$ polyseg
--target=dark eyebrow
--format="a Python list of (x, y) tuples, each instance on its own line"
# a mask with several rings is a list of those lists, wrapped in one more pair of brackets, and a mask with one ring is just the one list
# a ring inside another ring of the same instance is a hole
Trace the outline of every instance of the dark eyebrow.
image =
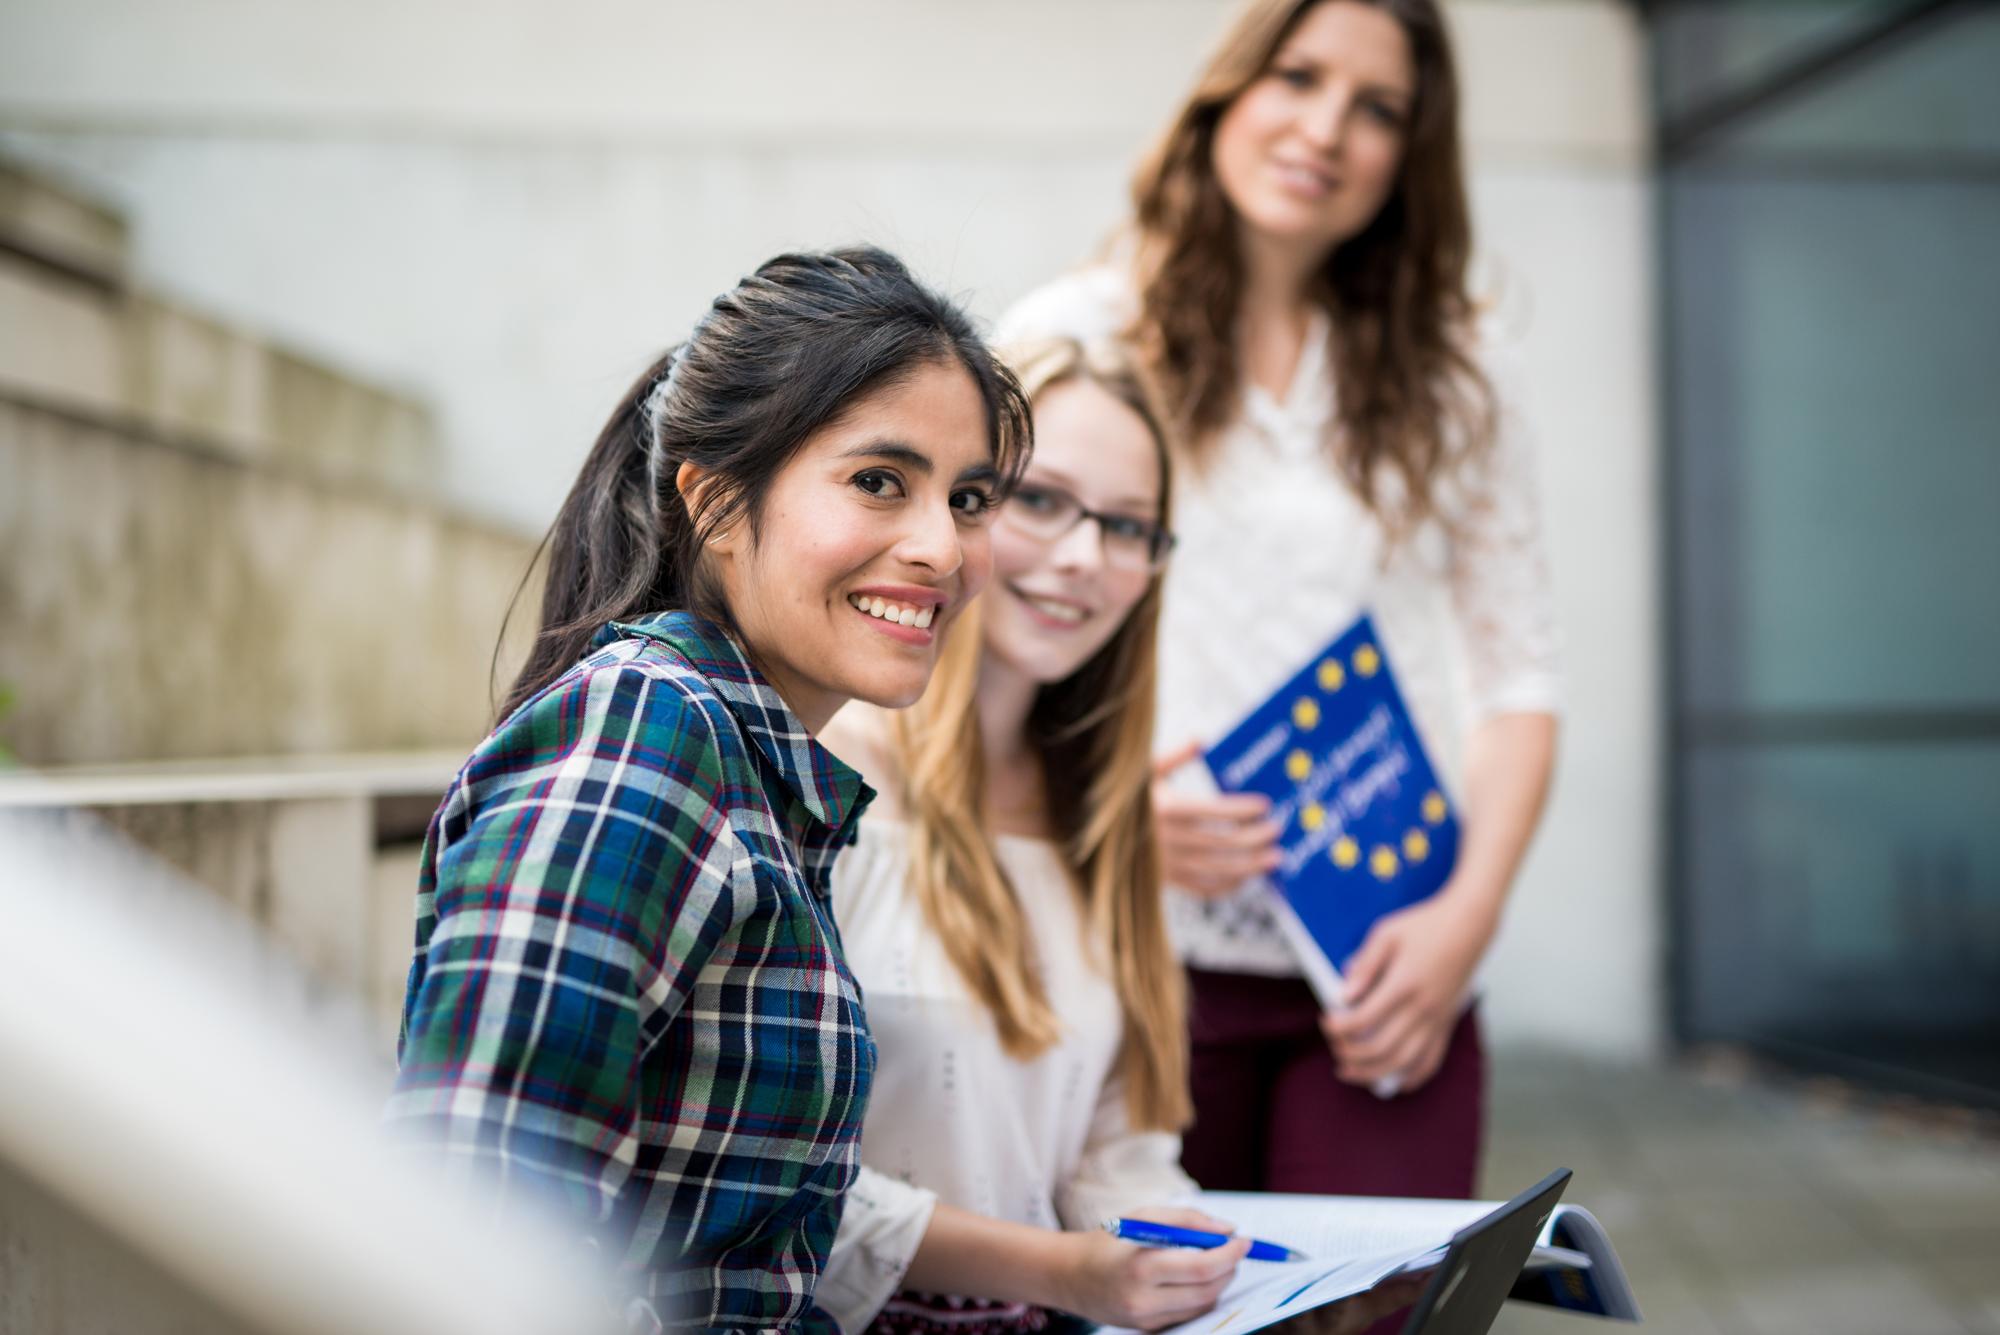
[[(852, 448), (839, 455), (842, 459), (863, 458), (876, 458), (900, 463), (927, 477), (935, 472), (935, 466), (930, 456), (912, 446), (897, 441), (874, 441)], [(998, 483), (999, 472), (992, 464), (980, 464), (962, 471), (955, 480), (959, 483)]]
[(889, 460), (903, 464), (928, 477), (936, 469), (929, 456), (914, 447), (896, 441), (873, 441), (855, 447), (843, 452), (840, 457), (845, 459), (871, 457)]
[[(1270, 69), (1287, 63), (1319, 74), (1325, 70), (1324, 62), (1315, 56), (1286, 46), (1274, 53), (1269, 62)], [(1408, 101), (1413, 101), (1415, 95), (1412, 89), (1404, 85), (1392, 83), (1373, 82), (1363, 85), (1365, 91), (1379, 95), (1387, 94)]]
[[(1043, 479), (1024, 480), (1022, 485), (1060, 492), (1080, 504), (1086, 504), (1085, 499), (1077, 494), (1078, 489), (1061, 470), (1049, 466), (1043, 470), (1050, 477)], [(1127, 517), (1140, 517), (1140, 514), (1129, 514), (1125, 512), (1159, 512), (1159, 498), (1125, 495), (1105, 503), (1106, 512), (1115, 515), (1123, 514)]]

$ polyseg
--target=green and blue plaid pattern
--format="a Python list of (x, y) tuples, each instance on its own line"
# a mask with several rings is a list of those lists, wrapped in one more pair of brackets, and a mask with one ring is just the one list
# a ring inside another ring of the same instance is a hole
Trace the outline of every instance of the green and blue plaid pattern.
[(417, 900), (417, 927), (390, 1120), (400, 1140), (441, 1157), (459, 1188), (504, 1202), (533, 1197), (557, 1206), (617, 1265), (622, 1283), (664, 1322), (713, 1328), (834, 1327), (811, 1300), (853, 1174), (875, 1053), (827, 899), (831, 866), (873, 793), (813, 739), (722, 629), (682, 611), (604, 629), (592, 654), (498, 726), (468, 760), (430, 824)]

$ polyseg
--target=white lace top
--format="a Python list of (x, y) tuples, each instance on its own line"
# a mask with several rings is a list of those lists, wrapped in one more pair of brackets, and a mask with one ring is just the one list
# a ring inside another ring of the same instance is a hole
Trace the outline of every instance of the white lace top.
[[(1326, 448), (1336, 412), (1327, 316), (1316, 312), (1291, 386), (1281, 402), (1254, 385), (1203, 471), (1183, 468), (1175, 480), (1174, 527), (1181, 540), (1168, 575), (1162, 622), (1157, 748), (1164, 753), (1191, 740), (1216, 741), (1362, 611), (1370, 612), (1425, 745), (1448, 788), (1457, 790), (1467, 723), (1499, 711), (1555, 712), (1560, 698), (1559, 645), (1541, 533), (1531, 436), (1518, 412), (1518, 375), (1493, 346), (1479, 350), (1501, 404), (1498, 438), (1478, 468), (1460, 467), (1439, 491), (1440, 506), (1455, 520), (1455, 538), (1435, 520), (1391, 546), (1382, 524), (1337, 471)], [(1268, 888), (1259, 880), (1220, 902), (1170, 892), (1170, 923), (1182, 958), (1201, 968), (1281, 975), (1298, 973), (1295, 958), (1268, 910)], [(1111, 337), (1128, 325), (1137, 305), (1125, 274), (1102, 266), (1066, 276), (1023, 298), (1000, 320), (998, 342), (1042, 336)], [(1208, 786), (1200, 766), (1188, 766), (1176, 781)]]
[(1130, 1128), (1121, 1083), (1113, 1074), (1122, 1038), (1122, 1013), (1113, 983), (1086, 947), (1079, 899), (1055, 844), (1035, 839), (1000, 835), (996, 845), (1031, 927), (1049, 1000), (1065, 1027), (1060, 1042), (1030, 1062), (1006, 1054), (990, 1015), (972, 999), (920, 910), (907, 877), (906, 825), (872, 815), (863, 818), (858, 841), (835, 864), (834, 907), (848, 963), (860, 982), (879, 1058), (863, 1129), (861, 1174), (849, 1194), (815, 1300), (848, 1331), (861, 1330), (900, 1287), (938, 1200), (993, 1218), (1052, 1228), (1096, 1228), (1107, 1215), (1186, 1196), (1195, 1186), (1179, 1169), (1180, 1137)]

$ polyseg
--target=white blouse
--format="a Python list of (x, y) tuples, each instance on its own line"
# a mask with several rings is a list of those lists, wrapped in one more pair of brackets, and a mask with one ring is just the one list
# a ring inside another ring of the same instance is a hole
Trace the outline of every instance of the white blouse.
[[(1518, 411), (1518, 376), (1491, 345), (1478, 349), (1501, 406), (1497, 438), (1477, 467), (1461, 466), (1445, 478), (1437, 500), (1454, 527), (1432, 520), (1396, 543), (1335, 467), (1327, 448), (1336, 420), (1327, 315), (1316, 310), (1292, 383), (1281, 401), (1254, 385), (1203, 469), (1182, 468), (1175, 478), (1174, 527), (1180, 539), (1166, 582), (1160, 644), (1157, 746), (1163, 753), (1191, 741), (1216, 742), (1364, 610), (1371, 614), (1421, 737), (1448, 791), (1459, 790), (1464, 735), (1472, 721), (1504, 711), (1556, 712), (1560, 701), (1560, 654), (1537, 500), (1532, 439)], [(1299, 965), (1269, 909), (1269, 887), (1259, 878), (1221, 901), (1170, 892), (1169, 921), (1181, 957), (1200, 968), (1295, 976)], [(997, 342), (1058, 335), (1089, 339), (1115, 337), (1137, 312), (1130, 278), (1120, 270), (1101, 266), (1065, 276), (1020, 300), (1000, 321)], [(1187, 766), (1175, 782), (1213, 791), (1199, 766)]]
[(860, 1331), (900, 1288), (938, 1200), (985, 1216), (1049, 1228), (1090, 1229), (1112, 1214), (1186, 1197), (1195, 1187), (1179, 1168), (1179, 1136), (1131, 1129), (1116, 1068), (1123, 1032), (1121, 1005), (1100, 953), (1088, 949), (1081, 902), (1056, 844), (1002, 834), (995, 844), (1031, 928), (1047, 998), (1065, 1028), (1058, 1043), (1029, 1062), (1007, 1055), (990, 1014), (972, 998), (920, 910), (908, 876), (906, 824), (870, 815), (864, 818), (857, 843), (837, 859), (833, 885), (834, 907), (848, 964), (860, 982), (879, 1058), (863, 1129), (860, 1174), (849, 1194), (815, 1300), (848, 1331)]

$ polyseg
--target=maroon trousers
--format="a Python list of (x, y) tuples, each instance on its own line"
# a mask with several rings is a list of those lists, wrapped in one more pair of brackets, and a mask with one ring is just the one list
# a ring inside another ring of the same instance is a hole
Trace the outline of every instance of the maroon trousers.
[(1318, 1027), (1319, 1004), (1303, 980), (1190, 970), (1192, 1080), (1195, 1120), (1184, 1139), (1183, 1166), (1206, 1189), (1468, 1199), (1475, 1196), (1484, 1119), (1485, 1063), (1474, 1007), (1460, 1019), (1438, 1072), (1421, 1089), (1386, 1100), (1340, 1081), (1326, 1040)]

